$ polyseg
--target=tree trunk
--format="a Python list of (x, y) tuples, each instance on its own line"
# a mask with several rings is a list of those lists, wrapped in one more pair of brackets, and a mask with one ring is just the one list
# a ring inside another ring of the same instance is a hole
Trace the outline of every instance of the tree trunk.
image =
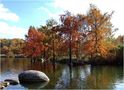
[(69, 65), (72, 66), (72, 48), (71, 43), (72, 45), (71, 40), (71, 33), (70, 31), (69, 42)]

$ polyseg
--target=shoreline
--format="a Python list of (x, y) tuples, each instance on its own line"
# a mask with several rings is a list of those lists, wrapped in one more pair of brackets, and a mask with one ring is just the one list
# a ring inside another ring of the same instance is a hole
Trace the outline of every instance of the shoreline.
[[(79, 66), (88, 65), (97, 66), (104, 65), (117, 66), (123, 66), (123, 59), (122, 61), (120, 60), (115, 60), (117, 59), (113, 60), (109, 61), (110, 60), (82, 60), (72, 59), (72, 66)], [(70, 65), (69, 63), (69, 59), (63, 59), (59, 60), (54, 60), (56, 61), (50, 60), (50, 62), (54, 64), (55, 63), (61, 64), (65, 64)], [(28, 57), (21, 56), (17, 55), (19, 56), (10, 57), (6, 56), (2, 56), (2, 57), (0, 55), (0, 58), (27, 58)], [(40, 61), (41, 60), (36, 60), (36, 61)], [(41, 62), (42, 62), (43, 61), (41, 61)], [(48, 61), (48, 63), (49, 63), (49, 62)]]

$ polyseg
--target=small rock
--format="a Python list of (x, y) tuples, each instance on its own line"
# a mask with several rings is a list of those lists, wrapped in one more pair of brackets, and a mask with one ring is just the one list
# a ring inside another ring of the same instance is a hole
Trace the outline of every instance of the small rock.
[(17, 85), (19, 82), (16, 80), (10, 79), (6, 79), (3, 81), (8, 82), (11, 84), (9, 85)]
[(8, 84), (5, 82), (0, 82), (0, 89), (4, 89)]
[(0, 89), (4, 89), (6, 87), (4, 86), (0, 86)]
[(8, 82), (3, 82), (3, 85), (6, 87), (10, 85), (10, 83)]
[(18, 77), (19, 77), (19, 81), (22, 83), (29, 83), (42, 82), (48, 82), (49, 80), (49, 79), (46, 75), (46, 74), (40, 71), (32, 70), (28, 70), (26, 71), (25, 71), (21, 73), (20, 73)]

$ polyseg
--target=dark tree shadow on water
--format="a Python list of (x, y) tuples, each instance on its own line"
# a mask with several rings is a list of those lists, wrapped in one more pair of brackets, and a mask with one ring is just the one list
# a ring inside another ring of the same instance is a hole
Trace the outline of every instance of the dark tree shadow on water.
[(72, 65), (67, 65), (69, 66), (69, 70), (70, 78), (70, 82), (72, 79)]
[(71, 87), (72, 85), (72, 83), (71, 83), (73, 79), (72, 76), (72, 70), (73, 66), (72, 65), (68, 65), (69, 69), (69, 83)]

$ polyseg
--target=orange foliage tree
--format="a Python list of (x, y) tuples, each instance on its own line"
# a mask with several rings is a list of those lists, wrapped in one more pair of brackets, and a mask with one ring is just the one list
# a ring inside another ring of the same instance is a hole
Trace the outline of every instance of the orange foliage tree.
[(91, 5), (87, 15), (77, 14), (79, 15), (73, 15), (69, 12), (68, 11), (64, 14), (60, 16), (60, 24), (58, 24), (53, 20), (48, 20), (46, 25), (45, 26), (41, 26), (37, 31), (34, 27), (30, 27), (28, 34), (26, 37), (26, 43), (24, 49), (24, 51), (25, 55), (33, 57), (38, 57), (44, 54), (44, 56), (52, 57), (54, 61), (57, 55), (60, 56), (69, 56), (69, 63), (71, 66), (72, 62), (72, 56), (76, 56), (77, 60), (79, 57), (86, 56), (91, 56), (91, 58), (94, 57), (100, 56), (104, 58), (108, 56), (110, 51), (113, 47), (115, 47), (110, 40), (110, 39), (112, 36), (113, 28), (112, 24), (110, 20), (111, 20), (112, 12), (111, 14), (105, 13), (101, 13), (101, 12), (96, 6), (92, 5)]
[(45, 41), (49, 46), (49, 48), (48, 48), (46, 57), (49, 59), (52, 59), (54, 61), (55, 60), (58, 53), (58, 50), (60, 42), (58, 41), (60, 41), (60, 37), (56, 32), (52, 31), (52, 28), (57, 25), (57, 23), (54, 19), (50, 19), (48, 20), (47, 21), (47, 22), (45, 26), (40, 26), (42, 27), (38, 28), (38, 30), (46, 35), (47, 37)]
[(40, 57), (43, 53), (45, 48), (46, 50), (47, 46), (44, 45), (43, 41), (44, 41), (46, 37), (44, 33), (38, 31), (33, 27), (32, 26), (29, 28), (28, 35), (26, 35), (25, 45), (23, 49), (25, 55), (29, 57), (35, 58)]
[(81, 33), (79, 31), (84, 19), (83, 17), (79, 17), (80, 15), (75, 16), (70, 13), (71, 12), (67, 12), (63, 15), (61, 15), (60, 19), (61, 23), (62, 24), (53, 28), (54, 31), (58, 32), (59, 36), (60, 34), (62, 39), (63, 38), (62, 44), (61, 47), (65, 47), (62, 49), (67, 48), (65, 49), (69, 51), (67, 51), (69, 54), (69, 64), (71, 64), (72, 60), (72, 55), (73, 53), (76, 54), (75, 52), (77, 52), (78, 44), (76, 44), (80, 41), (81, 35)]
[(102, 14), (101, 12), (96, 6), (92, 5), (91, 4), (90, 9), (87, 15), (87, 25), (88, 31), (87, 40), (86, 40), (84, 48), (86, 53), (94, 57), (99, 56), (97, 55), (104, 57), (105, 57), (109, 54), (109, 50), (114, 47), (110, 41), (108, 39), (112, 34), (113, 31), (112, 28), (113, 27), (111, 22), (110, 22), (112, 14), (112, 13), (110, 14), (106, 13)]

